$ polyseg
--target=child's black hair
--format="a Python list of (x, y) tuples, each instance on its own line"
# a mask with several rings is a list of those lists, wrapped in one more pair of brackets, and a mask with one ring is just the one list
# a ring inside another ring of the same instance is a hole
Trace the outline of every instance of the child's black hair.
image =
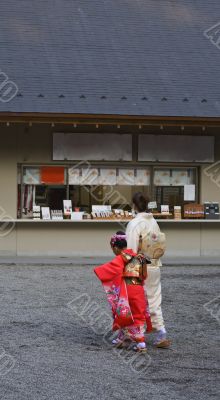
[[(127, 242), (126, 237), (123, 239), (119, 239), (115, 241), (114, 246), (115, 247), (116, 245), (119, 249), (123, 249), (127, 247)], [(116, 234), (117, 235), (123, 235), (121, 236), (125, 235), (125, 232), (121, 231), (117, 231)]]

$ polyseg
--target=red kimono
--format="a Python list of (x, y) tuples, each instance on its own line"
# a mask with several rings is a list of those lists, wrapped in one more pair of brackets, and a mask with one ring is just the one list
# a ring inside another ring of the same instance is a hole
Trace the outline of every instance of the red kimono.
[[(148, 333), (152, 329), (148, 305), (143, 285), (141, 284), (136, 285), (127, 283), (123, 276), (124, 266), (125, 268), (125, 262), (122, 256), (118, 255), (110, 262), (95, 268), (94, 271), (102, 283), (112, 310), (113, 320), (113, 330), (121, 330), (120, 334), (138, 342), (140, 341), (144, 341), (144, 336), (145, 324), (147, 324), (147, 329)], [(133, 256), (137, 255), (130, 249), (128, 250), (124, 250), (123, 252)]]

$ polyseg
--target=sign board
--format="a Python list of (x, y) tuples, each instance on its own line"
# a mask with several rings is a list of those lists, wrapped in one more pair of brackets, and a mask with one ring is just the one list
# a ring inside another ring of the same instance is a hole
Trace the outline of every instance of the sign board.
[(138, 161), (150, 161), (173, 162), (203, 162), (205, 163), (214, 161), (214, 136), (209, 136), (165, 135), (139, 135), (138, 152)]
[(103, 134), (95, 133), (53, 133), (53, 160), (71, 160), (78, 161), (76, 160), (95, 161), (132, 161), (132, 135), (128, 134), (109, 134), (101, 133)]

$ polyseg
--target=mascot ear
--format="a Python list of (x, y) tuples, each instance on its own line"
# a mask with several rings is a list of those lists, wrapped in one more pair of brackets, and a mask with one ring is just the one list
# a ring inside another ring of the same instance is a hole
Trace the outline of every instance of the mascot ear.
[(155, 249), (153, 253), (153, 257), (151, 258), (155, 259), (158, 259), (164, 255), (165, 251), (165, 249), (160, 248), (156, 248), (158, 249)]

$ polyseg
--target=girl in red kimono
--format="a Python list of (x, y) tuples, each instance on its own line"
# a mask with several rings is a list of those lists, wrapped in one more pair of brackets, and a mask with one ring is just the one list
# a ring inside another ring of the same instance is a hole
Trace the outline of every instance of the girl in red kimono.
[(152, 328), (150, 318), (148, 306), (144, 290), (143, 284), (146, 277), (145, 260), (131, 250), (126, 248), (127, 246), (126, 237), (124, 232), (117, 232), (111, 239), (110, 243), (113, 251), (116, 256), (112, 261), (95, 268), (94, 271), (102, 283), (112, 310), (113, 320), (113, 331), (119, 330), (118, 337), (111, 343), (119, 348), (128, 345), (131, 341), (135, 342), (134, 350), (140, 352), (146, 352), (146, 346), (144, 334), (145, 332), (145, 325), (147, 325), (147, 331), (150, 332)]

